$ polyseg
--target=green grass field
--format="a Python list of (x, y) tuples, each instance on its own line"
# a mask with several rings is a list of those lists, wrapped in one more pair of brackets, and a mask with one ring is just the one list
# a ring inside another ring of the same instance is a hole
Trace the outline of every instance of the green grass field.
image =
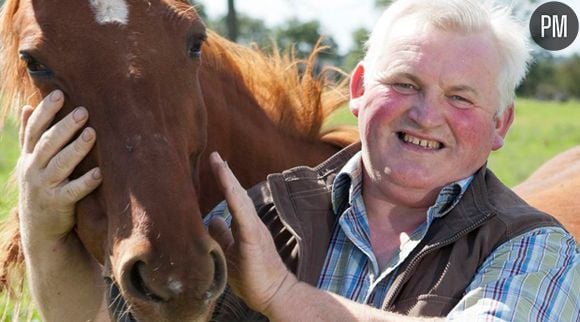
[(14, 188), (15, 184), (11, 182), (11, 175), (15, 166), (19, 153), (18, 132), (16, 124), (12, 120), (8, 120), (0, 133), (0, 218), (2, 218), (6, 215), (8, 210), (15, 205), (16, 195)]
[(565, 103), (543, 102), (534, 100), (520, 99), (517, 103), (515, 120), (506, 140), (505, 146), (491, 156), (489, 164), (491, 169), (508, 185), (512, 186), (522, 181), (530, 175), (532, 171), (558, 153), (580, 144), (580, 102), (574, 101)]
[[(497, 152), (493, 153), (489, 162), (490, 166), (505, 183), (512, 186), (522, 181), (534, 170), (547, 160), (558, 153), (576, 145), (580, 145), (580, 101), (564, 103), (546, 102), (524, 99), (519, 99), (517, 103), (516, 119), (508, 136), (505, 147)], [(13, 185), (11, 190), (7, 186), (19, 153), (17, 128), (13, 122), (7, 122), (0, 134), (0, 218), (4, 217), (10, 208), (16, 204), (16, 198)], [(326, 127), (338, 124), (355, 124), (356, 120), (350, 113), (346, 107), (336, 112)], [(13, 321), (13, 303), (8, 304), (4, 298), (0, 296), (0, 322)], [(20, 315), (25, 320), (39, 321), (38, 314), (24, 308)]]

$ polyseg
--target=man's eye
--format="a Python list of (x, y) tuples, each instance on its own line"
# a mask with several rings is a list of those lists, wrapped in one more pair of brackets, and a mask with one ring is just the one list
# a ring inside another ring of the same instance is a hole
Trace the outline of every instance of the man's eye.
[(455, 106), (462, 108), (467, 108), (473, 106), (473, 102), (471, 101), (470, 100), (458, 95), (450, 95), (449, 98)]
[(469, 100), (463, 97), (457, 95), (453, 95), (452, 94), (451, 99), (459, 101), (463, 101), (465, 102), (472, 103)]
[(412, 94), (417, 92), (418, 91), (418, 87), (412, 84), (408, 83), (395, 83), (391, 85), (394, 90), (400, 93), (405, 94)]

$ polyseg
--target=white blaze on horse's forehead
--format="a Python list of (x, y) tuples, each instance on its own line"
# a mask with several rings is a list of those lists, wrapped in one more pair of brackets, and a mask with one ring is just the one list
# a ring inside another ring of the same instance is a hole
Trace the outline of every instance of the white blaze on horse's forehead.
[(129, 11), (127, 2), (124, 0), (89, 0), (90, 4), (94, 11), (96, 20), (99, 24), (116, 23), (126, 25), (128, 21), (128, 15)]

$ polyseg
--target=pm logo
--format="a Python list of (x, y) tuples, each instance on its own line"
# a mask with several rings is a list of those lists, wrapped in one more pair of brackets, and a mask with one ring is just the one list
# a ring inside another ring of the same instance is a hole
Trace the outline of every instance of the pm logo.
[(548, 2), (540, 6), (533, 12), (529, 26), (532, 37), (538, 45), (545, 49), (553, 51), (561, 50), (572, 44), (578, 34), (579, 25), (577, 16), (571, 8), (565, 4), (558, 2)]

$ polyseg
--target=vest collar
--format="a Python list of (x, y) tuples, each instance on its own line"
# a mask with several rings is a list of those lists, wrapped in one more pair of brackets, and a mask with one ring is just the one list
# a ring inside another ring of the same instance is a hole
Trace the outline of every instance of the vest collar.
[[(356, 143), (344, 149), (314, 168), (303, 166), (292, 168), (281, 173), (269, 175), (267, 180), (272, 192), (273, 201), (279, 214), (281, 220), (289, 231), (296, 237), (299, 245), (298, 250), (299, 262), (296, 274), (301, 279), (313, 285), (317, 284), (320, 270), (325, 260), (329, 241), (337, 218), (332, 211), (331, 196), (332, 183), (338, 172), (354, 154), (360, 150), (362, 144)], [(487, 199), (486, 175), (488, 174), (485, 165), (474, 174), (474, 178), (461, 200), (450, 213), (440, 220), (435, 221), (423, 241), (424, 245), (416, 249), (420, 250), (429, 249), (450, 242), (482, 224), (493, 215), (493, 207)]]

